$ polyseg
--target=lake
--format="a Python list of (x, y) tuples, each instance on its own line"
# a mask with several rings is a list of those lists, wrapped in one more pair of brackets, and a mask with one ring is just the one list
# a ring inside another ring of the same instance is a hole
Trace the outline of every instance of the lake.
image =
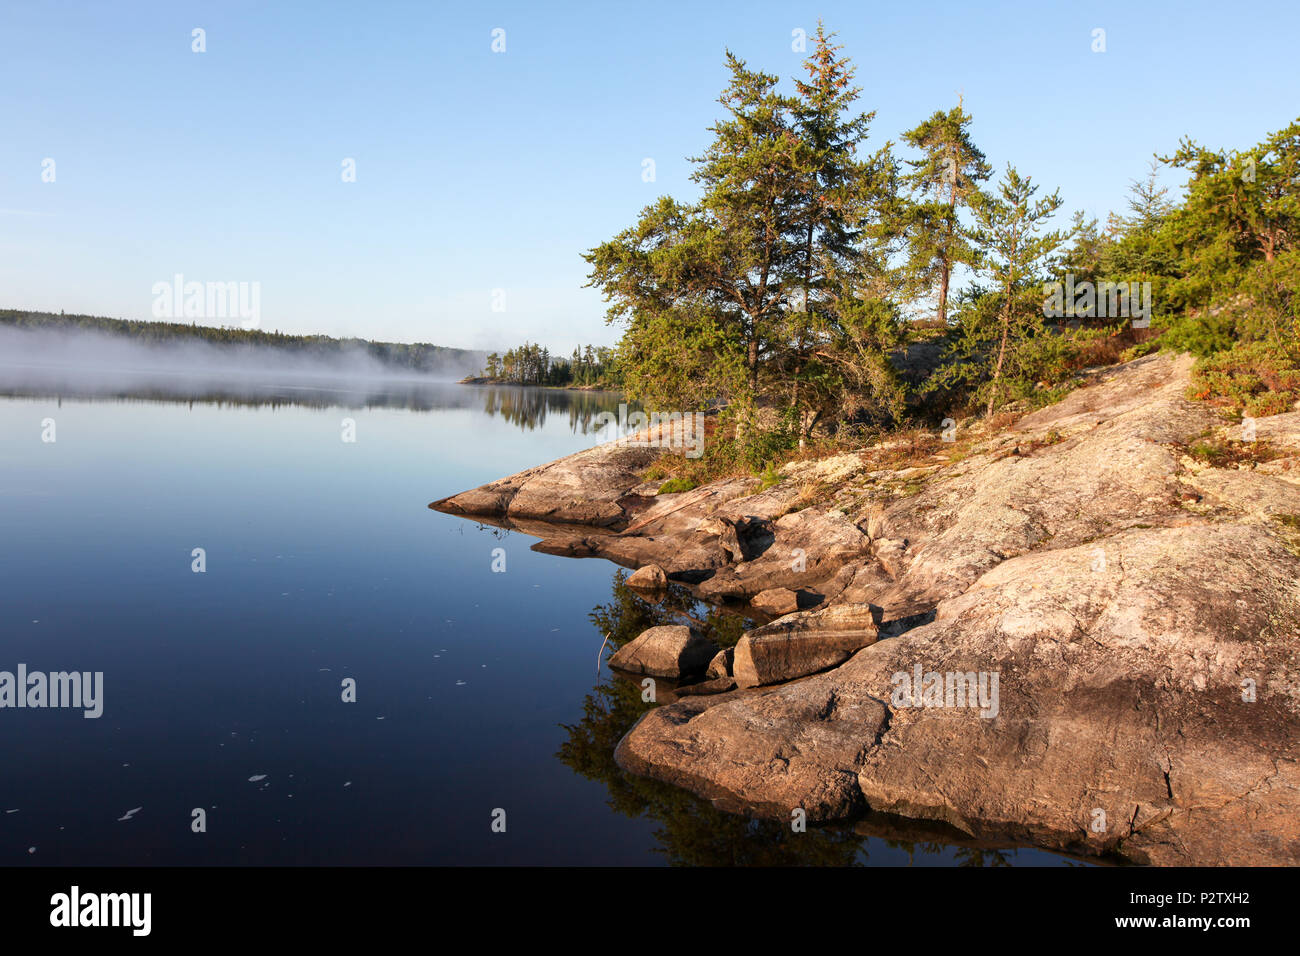
[(608, 439), (591, 430), (597, 412), (618, 407), (618, 395), (404, 382), (345, 389), (273, 384), (186, 396), (183, 386), (91, 397), (15, 396), (0, 398), (0, 670), (102, 672), (102, 717), (88, 720), (79, 709), (0, 708), (0, 865), (278, 865), (1074, 864), (1044, 851), (974, 844), (887, 818), (793, 834), (789, 826), (721, 814), (683, 791), (623, 775), (612, 763), (613, 746), (645, 707), (638, 687), (597, 665), (606, 632), (619, 639), (680, 613), (693, 613), (735, 639), (743, 621), (696, 605), (680, 587), (661, 605), (649, 605), (622, 585), (623, 571), (608, 563), (534, 554), (530, 536), (430, 511), (428, 502)]

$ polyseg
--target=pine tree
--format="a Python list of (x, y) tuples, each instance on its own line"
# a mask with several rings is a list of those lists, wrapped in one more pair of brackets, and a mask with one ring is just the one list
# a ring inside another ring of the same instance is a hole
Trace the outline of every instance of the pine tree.
[(962, 224), (962, 209), (971, 210), (980, 200), (980, 183), (988, 179), (992, 171), (982, 152), (971, 141), (969, 130), (971, 119), (960, 104), (949, 112), (937, 111), (928, 119), (903, 135), (905, 141), (922, 152), (921, 158), (907, 161), (912, 171), (903, 178), (911, 188), (912, 198), (903, 211), (903, 226), (908, 242), (908, 267), (914, 289), (928, 291), (937, 287), (937, 321), (947, 323), (949, 290), (953, 269), (960, 264), (976, 265), (978, 251), (969, 241)]
[(1176, 152), (1160, 161), (1192, 172), (1185, 205), (1169, 218), (1169, 236), (1180, 256), (1185, 279), (1176, 284), (1175, 293), (1187, 305), (1208, 305), (1217, 292), (1239, 284), (1251, 263), (1258, 260), (1271, 264), (1279, 254), (1295, 245), (1300, 236), (1300, 119), (1265, 139), (1246, 154), (1212, 151), (1185, 138)]
[(731, 81), (719, 100), (728, 114), (711, 128), (715, 138), (704, 154), (691, 160), (698, 166), (691, 178), (704, 189), (699, 203), (687, 206), (665, 197), (643, 211), (637, 224), (585, 255), (592, 268), (588, 284), (599, 287), (613, 303), (607, 317), (626, 324), (625, 348), (632, 392), (643, 399), (703, 402), (713, 393), (750, 409), (758, 401), (762, 364), (779, 346), (797, 249), (791, 240), (799, 211), (799, 170), (807, 165), (806, 150), (792, 125), (793, 101), (776, 91), (778, 77), (749, 70), (743, 61), (727, 52)]
[(1062, 206), (1059, 191), (1035, 201), (1038, 189), (1029, 177), (1022, 177), (1013, 166), (1009, 165), (994, 194), (982, 196), (974, 207), (976, 224), (971, 236), (979, 243), (983, 265), (999, 296), (998, 341), (994, 354), (986, 411), (990, 416), (1002, 395), (1002, 379), (1009, 355), (1013, 366), (1020, 366), (1017, 353), (1034, 334), (1042, 332), (1041, 273), (1067, 238), (1061, 231), (1041, 232), (1043, 225)]
[(854, 67), (819, 21), (812, 54), (804, 63), (807, 79), (796, 81), (795, 128), (805, 147), (796, 229), (798, 295), (789, 316), (787, 373), (790, 380), (791, 404), (799, 419), (801, 446), (815, 419), (804, 414), (800, 386), (813, 387), (815, 379), (832, 386), (835, 382), (823, 375), (815, 354), (838, 336), (837, 302), (872, 284), (878, 287), (886, 269), (888, 235), (883, 216), (894, 193), (894, 166), (888, 143), (873, 155), (861, 158), (857, 153), (867, 137), (875, 112), (853, 113), (861, 89), (853, 85)]

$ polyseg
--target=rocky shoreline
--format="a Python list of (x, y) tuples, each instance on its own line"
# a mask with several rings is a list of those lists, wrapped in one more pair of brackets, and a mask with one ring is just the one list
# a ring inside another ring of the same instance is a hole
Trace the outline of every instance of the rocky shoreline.
[[(975, 839), (1015, 838), (1048, 848), (1156, 864), (1295, 864), (1300, 858), (1300, 494), (1300, 411), (1254, 420), (1255, 443), (1210, 407), (1185, 398), (1192, 359), (1161, 354), (1096, 372), (1087, 386), (997, 432), (968, 431), (900, 464), (885, 447), (786, 465), (775, 488), (745, 476), (663, 496), (641, 476), (664, 450), (643, 445), (605, 444), (431, 504), (437, 510), (515, 527), (540, 539), (535, 550), (574, 557), (601, 557), (637, 570), (630, 584), (683, 583), (705, 602), (738, 606), (758, 622), (729, 653), (703, 644), (687, 627), (651, 630), (619, 650), (611, 664), (635, 673), (699, 678), (647, 713), (617, 746), (620, 767), (695, 791), (723, 809), (788, 820), (800, 808), (813, 823), (855, 819), (870, 811), (947, 824)], [(1208, 440), (1227, 450), (1226, 460), (1206, 461), (1193, 447)]]

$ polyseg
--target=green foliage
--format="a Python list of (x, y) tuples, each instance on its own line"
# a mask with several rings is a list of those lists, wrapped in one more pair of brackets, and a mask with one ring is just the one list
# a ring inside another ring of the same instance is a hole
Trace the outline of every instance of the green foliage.
[(1186, 138), (1172, 155), (1161, 160), (1173, 167), (1191, 172), (1185, 202), (1168, 217), (1167, 237), (1179, 256), (1180, 277), (1170, 286), (1170, 294), (1185, 308), (1205, 307), (1234, 293), (1256, 261), (1271, 263), (1293, 246), (1300, 233), (1300, 120), (1271, 135), (1245, 153), (1210, 150)]
[(1041, 291), (1044, 274), (1057, 264), (1057, 253), (1068, 237), (1060, 231), (1044, 231), (1043, 225), (1062, 205), (1057, 193), (1035, 200), (1038, 189), (1029, 177), (1023, 177), (1010, 165), (993, 194), (981, 194), (975, 205), (975, 225), (970, 234), (981, 250), (981, 273), (990, 285), (973, 287), (961, 298), (945, 360), (927, 386), (930, 391), (942, 389), (962, 399), (981, 402), (990, 416), (996, 406), (1029, 395), (1039, 380), (1058, 381), (1068, 366), (1069, 344), (1067, 338), (1048, 330), (1044, 322)]
[[(852, 112), (859, 90), (852, 85), (853, 69), (821, 27), (794, 96), (779, 93), (777, 76), (751, 70), (731, 53), (726, 54), (731, 81), (719, 100), (726, 113), (711, 129), (713, 141), (694, 162), (702, 197), (689, 205), (665, 196), (644, 210), (635, 224), (585, 255), (592, 269), (588, 280), (611, 302), (607, 318), (625, 328), (620, 350), (628, 394), (644, 403), (686, 409), (722, 404), (743, 427), (733, 455), (738, 462), (755, 458), (761, 408), (788, 407), (796, 440), (806, 438), (816, 424), (847, 409), (840, 396), (856, 384), (882, 387), (881, 408), (896, 409), (895, 388), (875, 355), (864, 361), (863, 350), (882, 348), (879, 323), (863, 322), (862, 306), (891, 284), (887, 266), (895, 166), (886, 146), (870, 156), (859, 155), (873, 114)], [(894, 308), (885, 342), (902, 339), (902, 326)]]
[(972, 143), (969, 128), (972, 118), (959, 106), (947, 112), (937, 111), (920, 125), (902, 135), (905, 142), (922, 152), (920, 158), (907, 161), (911, 171), (903, 178), (911, 197), (900, 203), (899, 230), (906, 240), (905, 280), (910, 291), (923, 296), (936, 291), (938, 321), (945, 324), (948, 318), (947, 306), (952, 269), (961, 264), (976, 266), (981, 254), (961, 216), (962, 209), (972, 210), (981, 200), (980, 183), (988, 179), (992, 171), (982, 152)]
[(767, 428), (740, 427), (735, 434), (715, 439), (706, 450), (703, 460), (706, 467), (715, 474), (738, 473), (756, 474), (768, 463), (776, 459), (784, 458), (798, 447), (798, 433), (788, 420)]
[(779, 484), (784, 479), (773, 463), (769, 462), (759, 474), (761, 481), (759, 491), (765, 491)]
[(663, 483), (657, 490), (657, 494), (667, 494), (688, 491), (698, 486), (698, 482), (690, 478), (681, 476), (671, 478)]

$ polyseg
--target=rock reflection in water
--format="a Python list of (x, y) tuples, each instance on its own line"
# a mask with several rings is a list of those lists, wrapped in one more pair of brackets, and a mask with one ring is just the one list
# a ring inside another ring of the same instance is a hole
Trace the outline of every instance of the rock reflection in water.
[[(849, 825), (808, 827), (807, 832), (794, 832), (789, 822), (725, 814), (689, 792), (655, 780), (628, 774), (616, 765), (613, 755), (618, 742), (646, 711), (672, 701), (672, 682), (656, 681), (657, 702), (645, 702), (639, 676), (634, 680), (602, 667), (602, 677), (583, 702), (581, 721), (563, 727), (569, 736), (555, 756), (581, 776), (601, 783), (609, 790), (611, 808), (631, 818), (647, 817), (657, 822), (658, 851), (674, 866), (848, 866), (869, 864), (874, 850), (881, 863), (939, 863), (973, 867), (1010, 866), (1017, 863), (1087, 865), (1083, 862), (1006, 842), (974, 839), (947, 826), (870, 813)], [(627, 572), (620, 570), (614, 574), (611, 603), (595, 606), (589, 617), (599, 635), (608, 635), (608, 654), (621, 647), (650, 627), (667, 624), (688, 624), (722, 647), (734, 646), (745, 629), (755, 624), (732, 611), (700, 603), (686, 586), (672, 583), (659, 596), (644, 595), (627, 586)]]

